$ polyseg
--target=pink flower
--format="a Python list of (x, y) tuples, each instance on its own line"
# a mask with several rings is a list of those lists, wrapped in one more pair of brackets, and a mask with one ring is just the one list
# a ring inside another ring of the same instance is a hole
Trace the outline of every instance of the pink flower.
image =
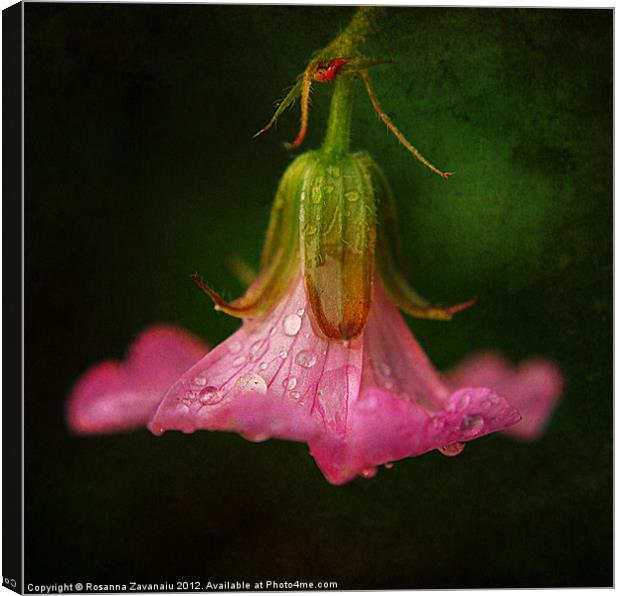
[(207, 349), (202, 342), (185, 331), (168, 325), (154, 325), (137, 337), (130, 348), (125, 362), (107, 361), (94, 366), (81, 377), (74, 387), (68, 401), (67, 412), (68, 424), (74, 432), (82, 434), (94, 434), (121, 431), (144, 427), (154, 414), (165, 390), (188, 368), (206, 353)]
[[(291, 291), (263, 318), (245, 321), (241, 329), (197, 362), (206, 348), (191, 336), (167, 327), (157, 327), (141, 335), (131, 350), (127, 364), (102, 363), (87, 373), (77, 384), (69, 402), (69, 423), (78, 432), (117, 431), (141, 425), (149, 418), (148, 428), (157, 435), (167, 430), (223, 430), (237, 432), (252, 440), (261, 441), (272, 437), (306, 442), (327, 480), (338, 485), (359, 476), (372, 476), (376, 466), (439, 448), (449, 456), (460, 452), (462, 443), (518, 423), (519, 412), (489, 383), (486, 387), (475, 381), (452, 391), (430, 363), (393, 304), (386, 297), (379, 283), (375, 285), (372, 307), (364, 333), (347, 344), (328, 340), (314, 330), (302, 281), (297, 281)], [(522, 395), (533, 386), (530, 380), (520, 387), (518, 374), (509, 390), (512, 395)], [(504, 364), (499, 368), (489, 361), (486, 371), (499, 371), (494, 381), (503, 381), (511, 374)], [(451, 386), (455, 388), (456, 373), (452, 374)]]
[[(236, 432), (255, 442), (275, 438), (305, 442), (329, 482), (340, 485), (358, 476), (373, 476), (377, 466), (437, 449), (448, 456), (460, 453), (465, 442), (517, 425), (521, 417), (516, 407), (524, 408), (524, 421), (513, 434), (530, 438), (540, 432), (562, 388), (561, 374), (547, 362), (525, 364), (514, 373), (503, 360), (491, 356), (470, 361), (444, 379), (433, 367), (397, 310), (420, 318), (446, 320), (474, 303), (475, 299), (448, 307), (432, 306), (409, 285), (404, 273), (393, 194), (383, 173), (367, 152), (348, 152), (354, 79), (350, 76), (336, 80), (326, 138), (321, 149), (300, 155), (287, 169), (277, 190), (258, 275), (243, 296), (228, 302), (195, 275), (196, 280), (215, 303), (217, 309), (244, 320), (241, 329), (210, 352), (189, 334), (160, 326), (144, 333), (131, 350), (126, 364), (105, 363), (88, 372), (76, 386), (70, 398), (68, 418), (71, 428), (82, 434), (122, 430), (146, 424), (156, 436), (168, 431), (222, 430)], [(360, 37), (369, 12), (362, 9), (349, 26), (325, 51), (339, 54), (311, 62), (264, 132), (297, 94), (302, 97), (302, 125), (295, 146), (305, 135), (310, 84), (318, 69), (357, 64), (345, 56)], [(404, 139), (378, 104), (365, 70), (371, 63), (359, 59), (358, 69), (375, 109), (398, 138), (423, 163), (442, 176), (449, 176), (431, 165)]]
[(500, 354), (493, 352), (483, 352), (472, 356), (450, 371), (447, 376), (450, 386), (459, 387), (464, 385), (483, 386), (492, 388), (509, 400), (512, 405), (520, 411), (523, 420), (503, 432), (517, 438), (530, 441), (540, 438), (544, 431), (555, 406), (564, 390), (564, 381), (562, 373), (556, 365), (547, 359), (535, 358), (522, 362), (514, 369)]

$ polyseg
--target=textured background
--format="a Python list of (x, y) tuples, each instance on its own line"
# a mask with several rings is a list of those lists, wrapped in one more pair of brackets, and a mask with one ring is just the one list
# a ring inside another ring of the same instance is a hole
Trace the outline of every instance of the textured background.
[[(389, 9), (368, 46), (368, 55), (395, 58), (395, 64), (374, 69), (376, 91), (394, 120), (431, 161), (458, 174), (447, 182), (431, 174), (410, 158), (377, 120), (360, 88), (352, 141), (374, 155), (392, 183), (398, 201), (410, 275), (420, 292), (446, 304), (480, 294), (481, 302), (449, 324), (411, 321), (415, 334), (440, 368), (447, 368), (475, 349), (497, 347), (516, 360), (539, 353), (560, 362), (570, 387), (542, 442), (528, 446), (496, 435), (474, 442), (457, 459), (431, 453), (339, 488), (327, 485), (304, 445), (274, 441), (256, 446), (233, 434), (213, 433), (150, 435), (147, 431), (96, 438), (71, 437), (64, 426), (63, 402), (74, 381), (93, 361), (122, 355), (132, 336), (153, 321), (177, 322), (216, 345), (237, 327), (237, 321), (215, 312), (187, 275), (197, 269), (230, 298), (243, 290), (225, 263), (235, 254), (256, 264), (276, 183), (291, 158), (280, 145), (295, 135), (298, 113), (288, 113), (272, 133), (253, 141), (250, 136), (269, 119), (272, 103), (303, 68), (305, 59), (347, 23), (353, 9), (340, 8), (26, 4), (26, 582), (82, 581), (105, 582), (229, 579), (336, 580), (342, 588), (600, 586), (612, 583), (612, 14), (611, 10)], [(323, 133), (329, 88), (316, 89), (307, 147), (317, 146)]]

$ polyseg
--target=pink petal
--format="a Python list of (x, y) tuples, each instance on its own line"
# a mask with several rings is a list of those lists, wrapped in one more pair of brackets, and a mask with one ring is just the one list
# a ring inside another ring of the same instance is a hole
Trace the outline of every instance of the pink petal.
[(149, 427), (156, 434), (172, 429), (190, 432), (200, 429), (235, 431), (255, 441), (274, 437), (308, 442), (313, 456), (329, 481), (336, 484), (346, 482), (357, 475), (371, 475), (374, 466), (482, 436), (515, 423), (519, 414), (504, 400), (489, 389), (463, 389), (452, 394), (434, 369), (397, 311), (377, 284), (371, 315), (364, 335), (347, 345), (323, 339), (313, 328), (303, 284), (300, 280), (289, 295), (264, 319), (244, 323), (241, 329), (190, 369), (168, 391)]
[(564, 378), (559, 368), (553, 362), (540, 358), (531, 359), (523, 362), (516, 367), (511, 366), (499, 353), (487, 352), (472, 356), (448, 373), (447, 377), (452, 388), (464, 385), (489, 387), (494, 389), (505, 397), (522, 415), (521, 422), (503, 432), (523, 440), (534, 440), (540, 438), (564, 389)]
[(149, 427), (156, 434), (173, 429), (189, 432), (201, 429), (235, 431), (253, 440), (264, 440), (271, 437), (303, 441), (326, 432), (340, 436), (346, 433), (349, 400), (359, 393), (362, 362), (362, 340), (353, 341), (348, 347), (318, 337), (313, 329), (303, 284), (301, 279), (292, 291), (267, 317), (257, 321), (246, 321), (240, 330), (218, 346), (182, 376), (168, 391)]
[(156, 325), (150, 327), (138, 336), (130, 348), (125, 362), (107, 361), (94, 366), (78, 380), (69, 398), (67, 419), (70, 427), (75, 433), (88, 434), (122, 431), (144, 426), (154, 413), (166, 389), (188, 368), (207, 351), (206, 346), (194, 336), (178, 328), (167, 325)]
[(415, 339), (399, 313), (377, 284), (373, 305), (364, 338), (364, 359), (361, 394), (350, 405), (349, 432), (344, 440), (325, 435), (311, 444), (312, 453), (329, 481), (335, 484), (347, 482), (357, 475), (372, 476), (376, 466), (461, 442), (466, 442), (516, 423), (519, 419), (519, 413), (493, 390), (482, 388), (463, 388), (451, 394)]

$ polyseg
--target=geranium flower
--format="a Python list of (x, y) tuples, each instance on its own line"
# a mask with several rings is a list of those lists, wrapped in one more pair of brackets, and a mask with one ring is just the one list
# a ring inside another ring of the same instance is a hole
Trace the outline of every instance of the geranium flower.
[(156, 434), (172, 429), (190, 432), (197, 430), (232, 430), (257, 441), (273, 437), (307, 442), (314, 457), (329, 481), (338, 484), (350, 480), (358, 474), (371, 475), (376, 466), (475, 438), (516, 423), (520, 414), (491, 389), (466, 387), (451, 392), (434, 369), (397, 311), (377, 283), (368, 323), (362, 335), (347, 344), (327, 340), (315, 331), (304, 287), (300, 280), (288, 295), (260, 322), (248, 323), (186, 372), (169, 390), (148, 426)]
[(321, 469), (332, 483), (343, 483), (359, 474), (371, 477), (376, 466), (439, 448), (446, 456), (459, 454), (464, 443), (499, 429), (523, 439), (539, 438), (562, 391), (562, 377), (558, 368), (548, 360), (538, 359), (526, 362), (513, 370), (499, 354), (482, 354), (469, 358), (446, 375), (447, 382), (435, 371), (403, 320), (379, 286), (364, 335), (347, 345), (327, 341), (315, 333), (301, 282), (263, 321), (246, 322), (241, 329), (206, 355), (206, 346), (183, 330), (158, 324), (137, 337), (124, 364), (109, 362), (95, 366), (78, 381), (68, 401), (68, 423), (74, 432), (85, 434), (113, 432), (147, 426), (157, 435), (166, 430), (228, 430), (257, 441), (273, 437), (307, 442)]
[[(502, 362), (478, 361), (456, 370), (446, 381), (433, 367), (397, 310), (422, 318), (445, 320), (475, 303), (475, 299), (450, 307), (431, 306), (412, 289), (403, 275), (394, 199), (382, 171), (366, 152), (349, 153), (352, 100), (356, 78), (362, 78), (376, 112), (401, 141), (420, 161), (444, 178), (450, 175), (429, 164), (404, 138), (378, 104), (365, 69), (378, 62), (363, 59), (358, 48), (374, 8), (360, 9), (347, 29), (312, 61), (290, 94), (301, 94), (302, 122), (294, 147), (302, 142), (307, 124), (311, 81), (335, 81), (327, 133), (322, 149), (301, 154), (288, 168), (277, 191), (261, 263), (261, 272), (242, 297), (229, 302), (195, 276), (219, 310), (244, 320), (241, 329), (196, 362), (204, 347), (188, 336), (165, 327), (142, 335), (125, 365), (100, 365), (79, 382), (69, 400), (69, 425), (79, 433), (121, 430), (145, 423), (156, 436), (166, 431), (229, 430), (255, 441), (277, 438), (306, 442), (327, 480), (338, 485), (359, 476), (372, 476), (379, 465), (438, 449), (447, 455), (457, 455), (467, 441), (516, 425), (521, 418), (510, 396), (530, 411), (523, 434), (536, 432), (562, 387), (560, 377), (550, 380), (549, 369), (512, 373)], [(533, 395), (539, 397), (534, 408), (526, 401)]]

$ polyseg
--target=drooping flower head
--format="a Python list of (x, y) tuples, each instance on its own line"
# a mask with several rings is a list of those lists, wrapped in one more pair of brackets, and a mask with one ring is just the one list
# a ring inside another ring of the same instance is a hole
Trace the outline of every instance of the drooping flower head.
[[(377, 466), (435, 449), (453, 456), (462, 450), (464, 442), (519, 423), (520, 415), (500, 389), (516, 395), (520, 385), (469, 383), (467, 374), (455, 374), (459, 385), (445, 379), (433, 367), (406, 325), (397, 309), (417, 317), (445, 320), (474, 303), (474, 299), (452, 307), (432, 307), (409, 286), (402, 272), (395, 203), (385, 176), (368, 153), (349, 151), (352, 102), (360, 78), (377, 112), (399, 141), (430, 169), (446, 178), (449, 175), (432, 166), (406, 140), (383, 111), (373, 91), (367, 69), (379, 63), (361, 55), (361, 46), (377, 9), (359, 9), (348, 28), (310, 61), (304, 73), (263, 131), (268, 130), (286, 107), (301, 96), (301, 129), (290, 148), (302, 144), (308, 124), (309, 94), (313, 82), (334, 83), (331, 109), (325, 141), (320, 149), (302, 154), (289, 166), (278, 187), (258, 275), (243, 296), (229, 303), (196, 276), (196, 280), (215, 302), (216, 308), (244, 321), (240, 330), (203, 357), (191, 363), (177, 356), (163, 367), (172, 374), (160, 375), (156, 384), (133, 372), (132, 356), (127, 371), (127, 386), (148, 386), (149, 407), (135, 408), (135, 402), (128, 401), (117, 374), (108, 377), (92, 374), (77, 385), (70, 402), (70, 423), (80, 432), (117, 430), (124, 426), (117, 420), (123, 404), (133, 403), (133, 425), (139, 418), (156, 435), (168, 430), (233, 430), (256, 442), (270, 437), (308, 442), (312, 454), (329, 481), (338, 485), (359, 475), (372, 476)], [(553, 400), (559, 394), (561, 382), (548, 383)], [(533, 425), (545, 423), (541, 412)], [(171, 355), (193, 351), (169, 350)]]

